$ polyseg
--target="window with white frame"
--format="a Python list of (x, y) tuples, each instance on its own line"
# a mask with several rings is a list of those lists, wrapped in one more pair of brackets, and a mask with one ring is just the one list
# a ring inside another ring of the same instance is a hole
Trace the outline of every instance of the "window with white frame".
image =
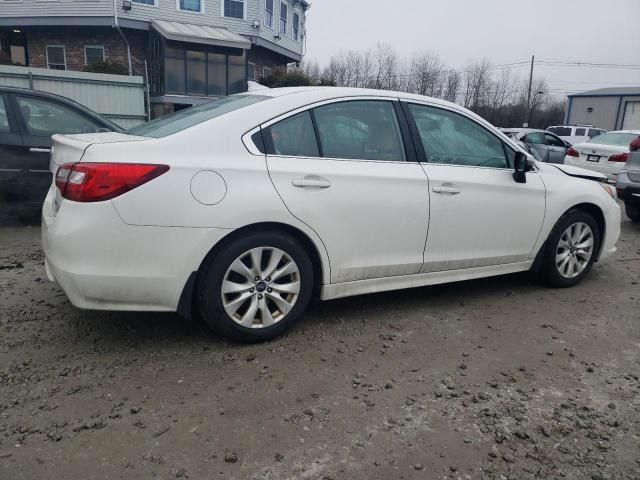
[(286, 37), (287, 31), (287, 30), (288, 7), (286, 3), (282, 2), (280, 8), (280, 24), (279, 31), (281, 35), (285, 35)]
[(265, 78), (269, 78), (272, 74), (272, 69), (269, 67), (265, 67), (267, 66), (263, 67), (262, 77)]
[(104, 50), (104, 46), (91, 46), (87, 45), (84, 47), (85, 59), (85, 65), (92, 65), (98, 63), (104, 62), (105, 58)]
[(241, 19), (244, 19), (244, 0), (224, 0), (223, 15), (226, 17)]
[(62, 45), (47, 45), (46, 48), (47, 61), (47, 65), (49, 69), (62, 70), (66, 70), (66, 66), (65, 47)]
[(274, 0), (265, 0), (265, 9), (264, 22), (265, 26), (272, 28), (273, 26), (274, 3)]
[(256, 79), (256, 64), (252, 62), (248, 62), (247, 80), (250, 81), (255, 81)]
[(203, 4), (202, 0), (177, 0), (177, 6), (178, 10), (192, 12), (203, 13)]
[(296, 12), (293, 13), (292, 25), (293, 39), (297, 41), (299, 40), (300, 15)]
[(156, 6), (156, 0), (132, 0), (133, 3), (150, 6)]

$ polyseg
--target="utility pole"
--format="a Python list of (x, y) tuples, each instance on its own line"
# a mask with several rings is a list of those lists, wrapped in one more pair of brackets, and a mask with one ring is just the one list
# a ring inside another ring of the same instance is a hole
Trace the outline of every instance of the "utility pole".
[(528, 121), (530, 117), (531, 109), (531, 100), (532, 82), (533, 78), (534, 62), (535, 57), (536, 56), (532, 55), (531, 62), (529, 82), (528, 86), (527, 107), (525, 122), (523, 123), (523, 127), (528, 127)]

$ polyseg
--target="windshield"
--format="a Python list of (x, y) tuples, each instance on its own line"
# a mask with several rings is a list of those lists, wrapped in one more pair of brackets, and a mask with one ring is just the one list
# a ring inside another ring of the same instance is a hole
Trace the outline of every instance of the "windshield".
[(141, 136), (158, 138), (168, 136), (219, 116), (262, 101), (271, 98), (267, 96), (251, 95), (238, 94), (211, 101), (195, 107), (188, 108), (154, 120), (145, 124), (139, 125), (126, 131), (127, 134)]
[(630, 142), (638, 136), (637, 134), (633, 133), (624, 133), (608, 132), (597, 136), (587, 142), (596, 144), (616, 146), (629, 146)]

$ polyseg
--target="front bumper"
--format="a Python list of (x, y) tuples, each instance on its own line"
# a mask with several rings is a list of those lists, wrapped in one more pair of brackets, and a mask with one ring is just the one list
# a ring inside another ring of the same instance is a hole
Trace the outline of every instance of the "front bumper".
[(135, 226), (124, 224), (111, 202), (81, 203), (64, 200), (56, 214), (53, 204), (54, 186), (46, 197), (42, 215), (42, 242), (45, 255), (45, 266), (49, 279), (59, 284), (73, 305), (87, 309), (146, 311), (176, 311), (183, 290), (190, 274), (197, 270), (208, 252), (229, 231), (224, 229)]

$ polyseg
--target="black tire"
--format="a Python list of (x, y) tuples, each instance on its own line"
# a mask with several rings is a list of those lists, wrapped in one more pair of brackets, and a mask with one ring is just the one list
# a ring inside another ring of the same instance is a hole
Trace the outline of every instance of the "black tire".
[[(314, 275), (312, 263), (306, 251), (295, 238), (279, 232), (255, 232), (226, 243), (221, 249), (206, 259), (199, 273), (196, 289), (196, 298), (199, 315), (206, 325), (215, 333), (231, 340), (243, 343), (256, 343), (270, 340), (280, 335), (290, 328), (306, 309), (312, 296)], [(248, 328), (241, 325), (228, 315), (223, 305), (222, 292), (222, 285), (225, 275), (233, 262), (246, 252), (259, 247), (275, 248), (284, 252), (295, 262), (299, 274), (300, 290), (291, 310), (273, 325), (256, 328)]]
[(628, 202), (625, 202), (625, 211), (628, 218), (635, 222), (640, 222), (640, 205), (633, 205)]
[[(592, 215), (580, 209), (571, 209), (560, 218), (552, 230), (546, 242), (540, 271), (542, 279), (547, 285), (557, 288), (565, 288), (573, 286), (580, 282), (588, 273), (592, 267), (599, 251), (601, 234), (598, 224)], [(560, 240), (565, 232), (570, 226), (580, 222), (585, 223), (590, 227), (593, 237), (593, 248), (591, 256), (587, 264), (581, 272), (574, 277), (570, 278), (562, 275), (556, 263), (556, 253), (558, 250)]]

